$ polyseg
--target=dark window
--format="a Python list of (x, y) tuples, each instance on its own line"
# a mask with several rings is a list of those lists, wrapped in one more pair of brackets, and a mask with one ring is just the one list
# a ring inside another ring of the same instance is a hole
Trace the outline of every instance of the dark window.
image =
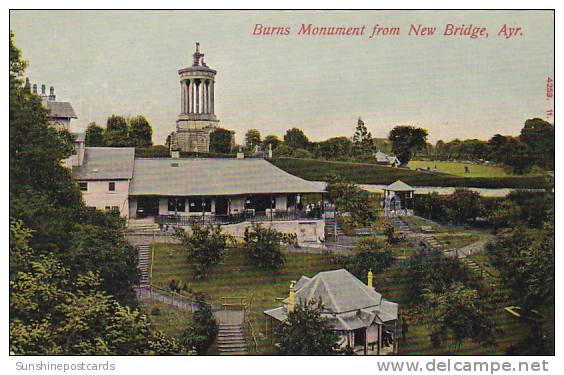
[(173, 212), (185, 212), (185, 199), (183, 198), (169, 198), (168, 201), (168, 211)]
[(113, 192), (114, 190), (115, 192), (115, 182), (109, 182), (108, 186), (108, 190)]
[(88, 183), (86, 182), (80, 182), (78, 183), (80, 191), (87, 191), (88, 189)]
[(211, 198), (189, 198), (189, 212), (203, 212), (204, 210), (204, 204), (205, 206), (205, 212), (211, 212)]

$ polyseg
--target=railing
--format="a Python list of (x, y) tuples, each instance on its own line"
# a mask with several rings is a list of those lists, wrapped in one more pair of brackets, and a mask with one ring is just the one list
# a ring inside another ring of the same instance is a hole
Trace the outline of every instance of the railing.
[(302, 220), (320, 220), (322, 217), (322, 212), (318, 210), (309, 212), (297, 210), (295, 211), (285, 211), (273, 210), (270, 212), (266, 211), (258, 212), (248, 210), (239, 214), (223, 215), (219, 215), (206, 213), (201, 215), (160, 215), (155, 217), (155, 223), (161, 225), (184, 226), (191, 226), (195, 224), (204, 225), (224, 225), (241, 223), (246, 221), (251, 222), (285, 221)]

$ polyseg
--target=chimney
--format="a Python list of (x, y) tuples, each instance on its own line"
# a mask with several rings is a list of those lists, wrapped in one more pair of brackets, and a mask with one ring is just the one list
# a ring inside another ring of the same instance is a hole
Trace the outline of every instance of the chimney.
[(42, 84), (41, 89), (41, 94), (44, 95), (46, 94), (46, 85), (44, 84)]
[(50, 87), (50, 91), (49, 100), (51, 101), (55, 101), (56, 97), (55, 95), (55, 91), (53, 86)]
[(367, 285), (369, 288), (373, 288), (373, 274), (371, 270), (369, 270), (368, 275), (368, 280)]
[(180, 151), (178, 150), (172, 150), (171, 148), (171, 158), (174, 159), (179, 159), (180, 157)]
[(294, 288), (295, 286), (295, 281), (291, 281), (289, 292), (288, 304), (287, 309), (288, 313), (293, 312), (295, 307), (295, 292)]
[(37, 94), (37, 84), (33, 84), (33, 93), (36, 94)]

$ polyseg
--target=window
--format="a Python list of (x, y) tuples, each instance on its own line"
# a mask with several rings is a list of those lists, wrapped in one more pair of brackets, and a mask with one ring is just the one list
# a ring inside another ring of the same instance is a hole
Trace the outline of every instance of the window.
[(168, 201), (168, 211), (171, 212), (185, 212), (185, 199), (183, 198), (169, 198)]
[(88, 183), (86, 182), (80, 182), (78, 183), (80, 191), (87, 191), (88, 189)]
[(108, 186), (108, 190), (111, 192), (115, 192), (115, 182), (109, 182)]
[(204, 198), (206, 199), (198, 198), (190, 198), (189, 201), (189, 212), (203, 212), (204, 210), (204, 204), (205, 206), (205, 212), (211, 212), (211, 198)]

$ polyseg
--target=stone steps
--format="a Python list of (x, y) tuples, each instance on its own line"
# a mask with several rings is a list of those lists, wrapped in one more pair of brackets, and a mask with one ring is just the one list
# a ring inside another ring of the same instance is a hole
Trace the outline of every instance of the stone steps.
[(150, 249), (149, 245), (137, 245), (138, 257), (138, 263), (137, 267), (140, 272), (140, 286), (148, 285), (150, 280), (149, 274), (150, 270), (150, 262), (151, 264), (150, 256), (151, 258)]
[(217, 339), (217, 347), (220, 355), (243, 355), (247, 354), (247, 346), (243, 328), (241, 324), (226, 324), (220, 323)]

